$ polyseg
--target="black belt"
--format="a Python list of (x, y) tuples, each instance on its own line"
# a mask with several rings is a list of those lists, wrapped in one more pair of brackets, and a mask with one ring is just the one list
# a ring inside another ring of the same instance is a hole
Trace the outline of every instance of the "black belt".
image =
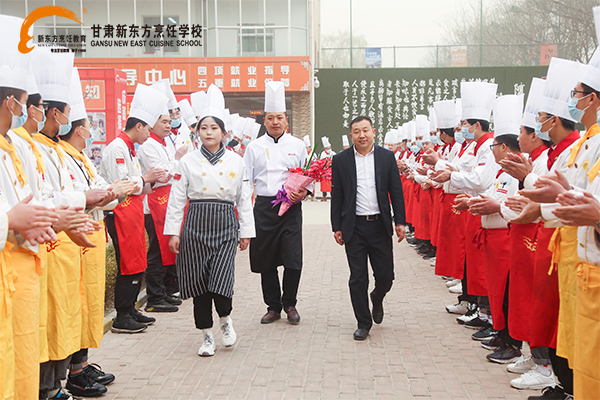
[(359, 219), (363, 219), (367, 221), (375, 221), (379, 219), (381, 215), (382, 214), (375, 214), (373, 215), (365, 215), (367, 216), (361, 215), (356, 215), (356, 218)]
[(188, 201), (192, 204), (195, 203), (217, 203), (221, 204), (232, 205), (233, 207), (234, 203), (232, 201), (221, 199), (196, 199)]

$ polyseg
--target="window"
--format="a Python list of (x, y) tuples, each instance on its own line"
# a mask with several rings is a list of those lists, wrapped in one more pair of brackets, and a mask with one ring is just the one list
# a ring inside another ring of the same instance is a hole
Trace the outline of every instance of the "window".
[(255, 27), (243, 26), (241, 32), (241, 38), (242, 56), (269, 55), (274, 55), (274, 29), (265, 29), (264, 27), (260, 26)]
[[(148, 54), (158, 54), (161, 47), (153, 46), (150, 45), (151, 42), (155, 42), (163, 40), (166, 41), (173, 41), (174, 46), (163, 46), (162, 49), (164, 53), (179, 53), (179, 46), (177, 46), (177, 40), (179, 39), (179, 35), (177, 31), (179, 24), (179, 16), (165, 16), (163, 18), (163, 23), (160, 24), (160, 17), (158, 16), (143, 16), (143, 24), (152, 27), (150, 31), (150, 37), (146, 38), (145, 53)], [(160, 36), (154, 27), (159, 24), (162, 26), (162, 33)], [(175, 26), (174, 35), (168, 33), (169, 26)]]

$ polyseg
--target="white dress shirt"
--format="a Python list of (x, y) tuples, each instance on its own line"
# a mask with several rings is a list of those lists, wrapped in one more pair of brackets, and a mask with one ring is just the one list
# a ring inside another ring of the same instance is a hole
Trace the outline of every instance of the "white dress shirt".
[(356, 215), (362, 216), (380, 214), (380, 210), (378, 205), (377, 196), (375, 174), (374, 145), (372, 150), (364, 156), (361, 154), (354, 148), (354, 152), (356, 165), (357, 186), (356, 205)]

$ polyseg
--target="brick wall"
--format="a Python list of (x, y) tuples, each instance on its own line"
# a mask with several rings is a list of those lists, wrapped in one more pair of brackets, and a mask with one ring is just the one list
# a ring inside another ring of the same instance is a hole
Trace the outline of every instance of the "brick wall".
[(294, 93), (292, 96), (292, 109), (291, 132), (295, 137), (301, 138), (306, 135), (310, 135), (311, 131), (310, 104), (310, 93), (306, 92)]

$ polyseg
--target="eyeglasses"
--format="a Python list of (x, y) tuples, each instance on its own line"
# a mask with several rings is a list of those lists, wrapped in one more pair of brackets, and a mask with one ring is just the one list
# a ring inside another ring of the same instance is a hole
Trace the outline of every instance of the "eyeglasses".
[[(575, 97), (577, 93), (580, 93), (585, 95), (590, 95), (591, 93), (583, 91), (573, 90), (571, 90), (570, 95), (571, 98), (575, 98)], [(586, 97), (588, 96), (584, 96)]]
[[(538, 123), (544, 123), (548, 121), (549, 119), (555, 117), (552, 115), (543, 115), (545, 116), (536, 115), (535, 118), (535, 122)], [(542, 122), (541, 121), (542, 118), (546, 118), (546, 121)]]
[(504, 144), (502, 143), (498, 143), (490, 145), (490, 150), (492, 150), (493, 152), (493, 148), (496, 146)]

